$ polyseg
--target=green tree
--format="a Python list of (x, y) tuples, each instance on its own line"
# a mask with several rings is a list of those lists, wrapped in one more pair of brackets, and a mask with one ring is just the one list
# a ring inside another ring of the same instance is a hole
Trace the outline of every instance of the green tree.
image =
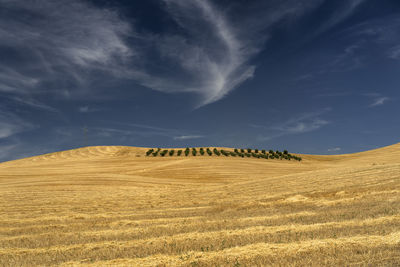
[(203, 156), (205, 152), (203, 148), (200, 148), (200, 154)]
[(247, 147), (247, 152), (250, 153), (252, 152), (252, 149), (248, 148)]
[(178, 150), (177, 153), (178, 156), (181, 156), (182, 152), (182, 150)]
[(146, 152), (146, 156), (149, 156), (151, 154), (153, 154), (151, 153), (155, 150), (154, 149), (150, 149)]
[(206, 150), (208, 155), (211, 156), (212, 156), (212, 150), (211, 152), (210, 148), (207, 148)]
[(259, 158), (259, 155), (254, 152), (250, 154), (252, 155), (252, 156), (256, 158)]
[(185, 156), (188, 156), (190, 152), (190, 150), (191, 149), (187, 148), (185, 150)]
[(169, 156), (173, 156), (175, 151), (172, 149), (171, 151), (170, 149)]

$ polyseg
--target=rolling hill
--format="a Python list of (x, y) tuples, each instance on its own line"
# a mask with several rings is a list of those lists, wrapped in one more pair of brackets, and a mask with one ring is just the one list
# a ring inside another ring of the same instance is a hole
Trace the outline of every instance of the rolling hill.
[(400, 143), (375, 150), (352, 154), (332, 156), (302, 155), (302, 162), (213, 156), (145, 157), (146, 148), (126, 147), (88, 147), (0, 163), (0, 266), (78, 266), (263, 266), (267, 265), (290, 266), (395, 266), (400, 265)]

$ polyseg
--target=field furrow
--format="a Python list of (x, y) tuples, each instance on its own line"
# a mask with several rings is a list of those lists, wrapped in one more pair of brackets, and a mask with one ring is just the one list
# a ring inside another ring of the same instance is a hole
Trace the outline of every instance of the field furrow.
[(384, 148), (373, 157), (368, 152), (333, 157), (305, 155), (303, 162), (224, 157), (144, 157), (145, 149), (121, 147), (94, 147), (55, 153), (18, 161), (0, 164), (0, 266), (253, 266), (342, 266), (396, 266), (400, 264), (400, 159), (393, 161), (391, 156), (386, 159), (387, 153), (398, 154), (397, 149)]

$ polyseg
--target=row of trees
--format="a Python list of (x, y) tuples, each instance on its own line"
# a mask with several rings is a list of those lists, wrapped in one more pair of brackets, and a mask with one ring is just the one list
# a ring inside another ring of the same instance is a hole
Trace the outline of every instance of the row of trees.
[(155, 149), (150, 149), (146, 152), (146, 156), (153, 156), (155, 157), (159, 155), (164, 158), (167, 154), (170, 156), (176, 155), (181, 157), (182, 153), (186, 156), (190, 155), (195, 156), (199, 155), (204, 156), (206, 153), (209, 157), (213, 155), (220, 156), (222, 155), (228, 157), (228, 156), (245, 158), (246, 157), (262, 158), (267, 159), (294, 160), (301, 161), (302, 159), (301, 157), (290, 154), (286, 149), (282, 152), (277, 150), (275, 151), (271, 150), (267, 151), (268, 150), (249, 149), (240, 149), (236, 148), (232, 151), (224, 150), (223, 149), (219, 150), (215, 147), (212, 151), (210, 148), (188, 148), (188, 147), (184, 150), (179, 150), (175, 151), (174, 149), (165, 149), (163, 150), (159, 148)]

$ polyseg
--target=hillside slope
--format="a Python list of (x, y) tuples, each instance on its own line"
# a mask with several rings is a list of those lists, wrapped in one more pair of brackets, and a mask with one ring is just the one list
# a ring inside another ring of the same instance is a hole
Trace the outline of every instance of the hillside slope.
[(66, 265), (191, 266), (315, 265), (359, 265), (388, 266), (400, 264), (400, 143), (386, 148), (353, 154), (334, 156), (301, 155), (303, 162), (246, 158), (214, 157), (144, 157), (146, 148), (123, 147), (89, 147), (7, 162), (0, 164), (0, 266)]

